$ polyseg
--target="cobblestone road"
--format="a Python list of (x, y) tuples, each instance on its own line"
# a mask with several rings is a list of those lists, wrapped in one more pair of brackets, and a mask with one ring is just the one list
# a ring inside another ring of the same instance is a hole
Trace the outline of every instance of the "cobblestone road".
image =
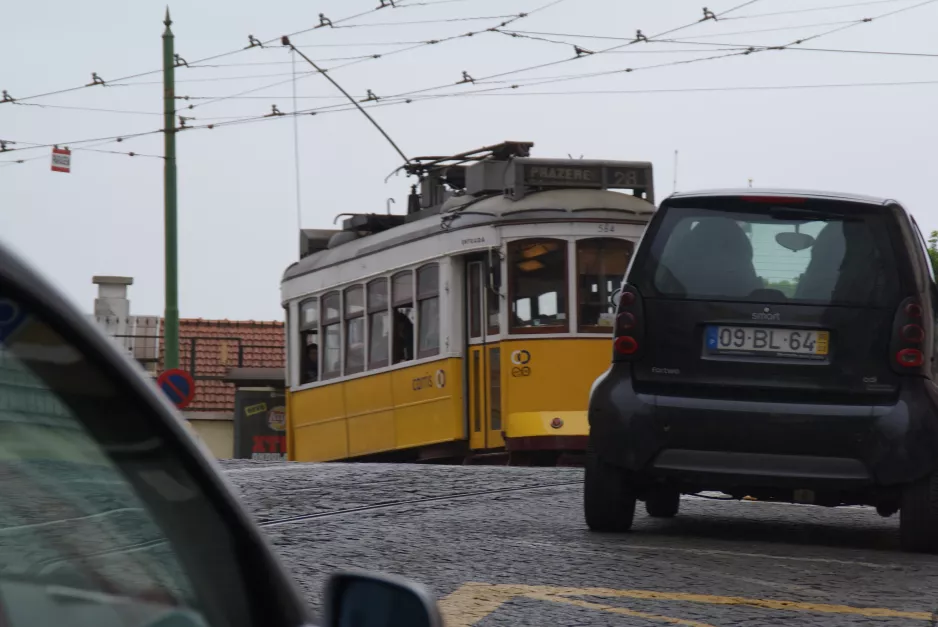
[(427, 585), (440, 598), (449, 627), (512, 625), (565, 626), (677, 624), (696, 625), (788, 624), (793, 625), (936, 625), (931, 613), (938, 607), (938, 558), (899, 552), (897, 518), (883, 519), (867, 508), (824, 508), (753, 502), (721, 502), (685, 496), (680, 515), (674, 520), (650, 519), (640, 507), (633, 532), (622, 536), (587, 532), (581, 515), (581, 469), (265, 463), (223, 461), (229, 477), (316, 608), (320, 607), (319, 591), (329, 571), (341, 568), (365, 568), (403, 575)]

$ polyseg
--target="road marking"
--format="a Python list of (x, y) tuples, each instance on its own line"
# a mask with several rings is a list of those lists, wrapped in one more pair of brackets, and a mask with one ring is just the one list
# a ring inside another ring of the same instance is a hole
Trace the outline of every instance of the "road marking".
[(492, 584), (471, 582), (464, 585), (443, 599), (440, 603), (447, 627), (470, 627), (494, 612), (505, 603), (517, 597), (558, 602), (610, 612), (694, 627), (702, 627), (707, 624), (687, 620), (637, 612), (624, 608), (618, 608), (576, 599), (570, 597), (587, 596), (613, 598), (628, 598), (657, 601), (675, 601), (714, 605), (741, 606), (783, 611), (862, 616), (874, 618), (899, 618), (926, 621), (932, 620), (931, 612), (916, 612), (883, 608), (874, 608), (792, 601), (642, 590), (619, 590), (604, 588), (580, 588), (507, 584)]
[(573, 599), (557, 595), (530, 593), (523, 596), (528, 598), (552, 602), (558, 602), (588, 609), (592, 609), (615, 614), (623, 615), (690, 627), (715, 627), (710, 624), (692, 620), (671, 617), (632, 610), (625, 608), (584, 601), (579, 599)]

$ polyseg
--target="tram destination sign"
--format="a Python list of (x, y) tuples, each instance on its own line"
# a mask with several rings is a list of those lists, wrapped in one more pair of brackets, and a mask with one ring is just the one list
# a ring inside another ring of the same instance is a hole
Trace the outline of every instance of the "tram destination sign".
[(518, 159), (518, 168), (516, 182), (528, 188), (535, 187), (573, 187), (580, 188), (645, 190), (648, 186), (651, 164), (623, 162), (580, 162), (568, 160)]

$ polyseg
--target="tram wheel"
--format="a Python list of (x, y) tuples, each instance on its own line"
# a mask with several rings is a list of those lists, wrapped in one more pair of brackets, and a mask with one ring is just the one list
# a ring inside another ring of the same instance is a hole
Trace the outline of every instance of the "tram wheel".
[(631, 529), (636, 505), (636, 493), (630, 484), (627, 471), (604, 462), (598, 457), (590, 444), (586, 454), (584, 492), (584, 510), (586, 522), (590, 530), (600, 532), (625, 532)]

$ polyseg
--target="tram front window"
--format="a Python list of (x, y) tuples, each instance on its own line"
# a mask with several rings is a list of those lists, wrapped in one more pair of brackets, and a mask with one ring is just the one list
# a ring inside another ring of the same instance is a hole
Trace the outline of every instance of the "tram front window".
[(511, 331), (516, 333), (563, 332), (567, 330), (567, 309), (566, 296), (567, 274), (567, 243), (562, 240), (544, 240), (522, 240), (509, 243), (508, 249), (509, 263), (509, 290), (511, 302)]
[(627, 240), (608, 238), (593, 238), (576, 242), (578, 283), (578, 324), (580, 332), (612, 332), (615, 310), (615, 306), (609, 302), (609, 297), (618, 286), (625, 273), (633, 251), (633, 243)]
[(414, 327), (415, 317), (413, 272), (408, 270), (397, 274), (392, 279), (392, 295), (393, 363), (400, 363), (414, 359)]

